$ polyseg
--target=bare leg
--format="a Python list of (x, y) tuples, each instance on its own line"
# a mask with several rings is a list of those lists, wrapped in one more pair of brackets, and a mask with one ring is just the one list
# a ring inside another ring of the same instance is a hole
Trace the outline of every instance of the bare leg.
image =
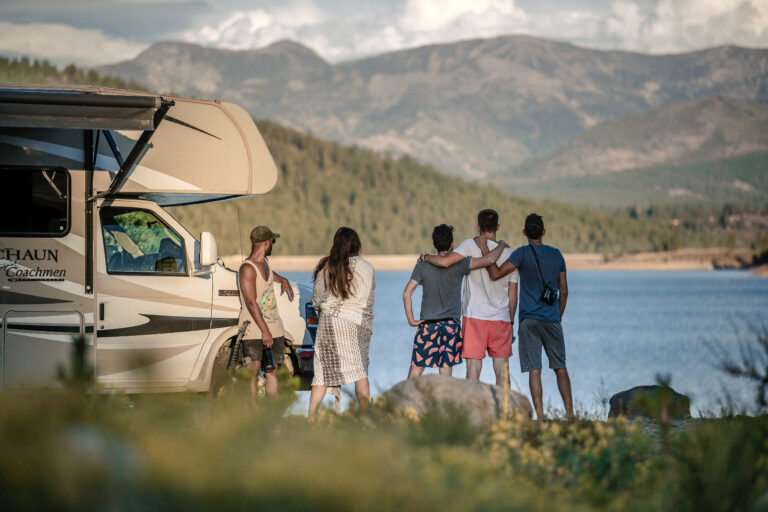
[(258, 391), (258, 385), (260, 374), (260, 361), (253, 361), (247, 366), (254, 371), (250, 384), (252, 394), (256, 395)]
[(544, 420), (542, 394), (541, 369), (537, 370), (531, 370), (529, 373), (529, 386), (535, 411), (539, 422)]
[(556, 375), (558, 388), (562, 398), (566, 411), (566, 416), (569, 421), (575, 418), (573, 410), (571, 386), (569, 375), (566, 368), (559, 368), (554, 370)]
[(444, 367), (440, 367), (439, 370), (439, 374), (441, 375), (452, 376), (452, 367), (450, 366), (446, 366)]
[(412, 365), (411, 364), (409, 371), (408, 378), (413, 378), (418, 377), (422, 375), (424, 371), (424, 367), (419, 367)]
[(370, 395), (369, 382), (368, 378), (364, 378), (355, 382), (355, 391), (358, 404), (361, 407), (367, 406), (370, 400)]
[(482, 369), (482, 359), (472, 359), (466, 358), (467, 367), (466, 380), (478, 380)]
[(494, 371), (496, 378), (496, 385), (498, 386), (505, 387), (503, 386), (509, 387), (510, 383), (509, 378), (509, 358), (492, 358)]
[(313, 385), (311, 388), (310, 400), (309, 404), (308, 419), (311, 423), (315, 420), (317, 411), (326, 393), (327, 387), (318, 385)]
[(278, 395), (278, 380), (276, 371), (272, 370), (274, 371), (269, 372), (265, 372), (266, 388), (267, 395), (274, 397)]

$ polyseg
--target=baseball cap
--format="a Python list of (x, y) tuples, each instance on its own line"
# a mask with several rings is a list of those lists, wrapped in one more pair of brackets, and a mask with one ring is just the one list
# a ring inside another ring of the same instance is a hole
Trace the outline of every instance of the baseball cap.
[(267, 226), (262, 225), (254, 227), (250, 235), (250, 240), (254, 243), (258, 243), (263, 242), (269, 240), (273, 238), (279, 238), (281, 234), (273, 233), (272, 230)]

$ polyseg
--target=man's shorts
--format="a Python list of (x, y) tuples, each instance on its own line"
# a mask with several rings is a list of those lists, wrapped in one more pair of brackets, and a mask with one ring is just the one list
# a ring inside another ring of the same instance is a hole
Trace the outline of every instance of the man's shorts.
[(462, 341), (459, 323), (451, 318), (435, 321), (427, 321), (418, 326), (415, 336), (412, 355), (412, 366), (438, 368), (451, 367), (462, 362)]
[(560, 322), (545, 322), (533, 319), (523, 319), (520, 324), (519, 331), (520, 344), (519, 349), (521, 372), (528, 372), (534, 370), (540, 370), (542, 366), (542, 360), (541, 351), (543, 347), (547, 355), (550, 369), (566, 368), (566, 357), (563, 330)]
[(464, 317), (462, 336), (464, 340), (463, 356), (467, 359), (483, 359), (487, 353), (493, 358), (508, 358), (512, 356), (512, 346), (513, 334), (512, 325), (509, 321), (491, 320), (486, 320)]
[[(254, 340), (242, 340), (243, 354), (251, 359), (251, 361), (261, 361), (261, 368), (265, 366), (263, 341), (259, 338)], [(272, 348), (276, 366), (283, 364), (285, 345), (284, 337), (274, 337)]]

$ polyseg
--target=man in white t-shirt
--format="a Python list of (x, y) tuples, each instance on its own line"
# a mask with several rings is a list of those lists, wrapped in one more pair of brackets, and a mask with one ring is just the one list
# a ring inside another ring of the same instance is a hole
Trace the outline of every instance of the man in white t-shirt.
[[(465, 279), (462, 306), (462, 316), (463, 357), (467, 360), (467, 380), (478, 380), (482, 369), (482, 361), (486, 353), (492, 358), (497, 385), (503, 386), (509, 373), (509, 359), (512, 355), (513, 329), (515, 313), (517, 307), (518, 273), (515, 271), (494, 282), (482, 268), (470, 272)], [(465, 240), (448, 255), (425, 255), (424, 260), (438, 267), (447, 267), (462, 261), (467, 257), (483, 257), (475, 238)], [(489, 250), (497, 247), (496, 235), (499, 228), (498, 213), (490, 208), (478, 212), (477, 227), (480, 237), (487, 239)], [(506, 261), (512, 252), (510, 248), (505, 248), (497, 261), (497, 265)]]

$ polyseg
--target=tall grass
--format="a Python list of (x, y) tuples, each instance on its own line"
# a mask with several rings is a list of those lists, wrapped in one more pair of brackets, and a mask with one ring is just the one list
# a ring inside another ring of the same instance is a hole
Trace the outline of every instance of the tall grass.
[(519, 416), (506, 417), (482, 429), (472, 428), (459, 411), (434, 411), (418, 419), (412, 412), (395, 410), (380, 398), (368, 410), (324, 411), (312, 426), (302, 417), (283, 415), (290, 396), (277, 401), (253, 397), (247, 392), (233, 392), (221, 400), (188, 394), (130, 397), (122, 395), (93, 395), (67, 390), (0, 394), (0, 488), (5, 510), (307, 510), (570, 510), (617, 509), (640, 510), (748, 510), (766, 496), (768, 489), (768, 420), (765, 416), (696, 421), (681, 434), (673, 434), (668, 452), (660, 449), (660, 443), (626, 420), (536, 423)]
[(284, 414), (295, 398), (295, 386), (283, 372), (279, 399), (250, 395), (247, 372), (236, 373), (219, 398), (193, 394), (147, 395), (97, 394), (90, 369), (76, 343), (72, 370), (61, 372), (66, 384), (62, 389), (0, 393), (0, 496), (3, 510), (169, 510), (237, 510), (383, 510), (463, 511), (468, 510), (667, 510), (671, 511), (732, 510), (768, 510), (768, 415), (692, 420), (684, 430), (667, 432), (662, 440), (623, 418), (608, 421), (536, 422), (512, 411), (484, 427), (473, 426), (461, 410), (438, 406), (419, 417), (413, 410), (398, 410), (381, 397), (364, 409), (323, 410), (315, 423), (309, 425), (304, 417)]

